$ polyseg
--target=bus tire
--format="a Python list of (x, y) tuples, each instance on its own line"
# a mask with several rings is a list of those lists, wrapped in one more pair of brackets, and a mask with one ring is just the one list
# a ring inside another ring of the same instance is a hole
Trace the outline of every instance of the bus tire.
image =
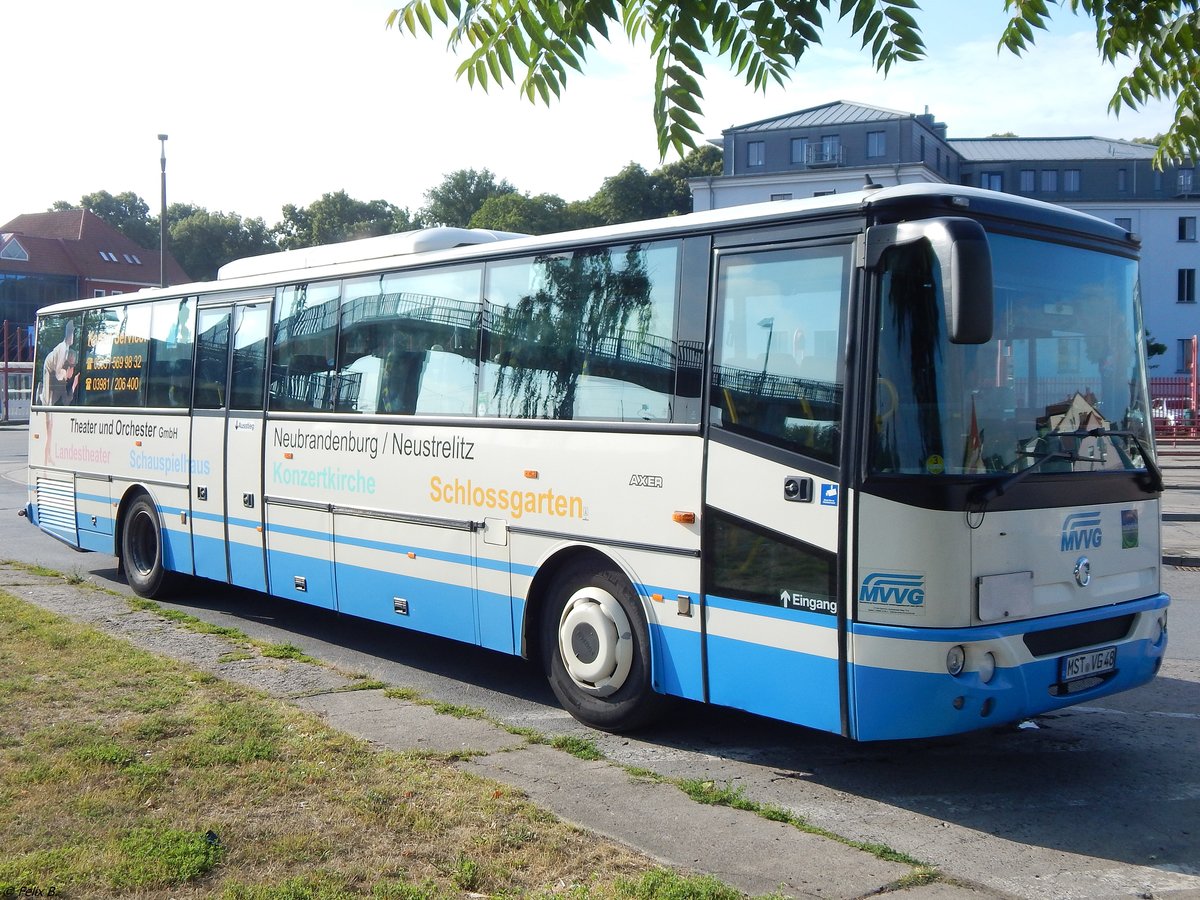
[(563, 707), (581, 722), (607, 732), (626, 732), (646, 724), (657, 714), (663, 698), (652, 690), (649, 630), (637, 596), (627, 578), (617, 570), (582, 561), (568, 567), (554, 579), (542, 611), (541, 657), (550, 685)]
[(124, 517), (121, 538), (121, 562), (128, 584), (140, 597), (153, 598), (165, 592), (170, 580), (170, 573), (164, 568), (161, 526), (155, 505), (148, 496), (142, 495), (132, 502)]

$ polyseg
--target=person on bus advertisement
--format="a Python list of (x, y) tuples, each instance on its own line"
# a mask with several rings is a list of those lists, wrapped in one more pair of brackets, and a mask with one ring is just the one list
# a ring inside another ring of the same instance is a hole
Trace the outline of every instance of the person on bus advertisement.
[(63, 338), (47, 355), (43, 364), (41, 402), (46, 405), (66, 405), (72, 402), (79, 382), (79, 375), (77, 370), (78, 354), (74, 346), (74, 335), (75, 329), (73, 320), (67, 319), (65, 326)]

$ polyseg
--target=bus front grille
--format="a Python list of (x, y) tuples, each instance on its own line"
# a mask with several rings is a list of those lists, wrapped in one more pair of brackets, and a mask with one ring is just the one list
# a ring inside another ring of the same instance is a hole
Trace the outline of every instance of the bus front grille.
[(1041, 657), (1059, 654), (1084, 647), (1117, 641), (1127, 637), (1134, 622), (1134, 614), (1129, 614), (1106, 619), (1029, 633), (1022, 636), (1026, 646), (1035, 657)]

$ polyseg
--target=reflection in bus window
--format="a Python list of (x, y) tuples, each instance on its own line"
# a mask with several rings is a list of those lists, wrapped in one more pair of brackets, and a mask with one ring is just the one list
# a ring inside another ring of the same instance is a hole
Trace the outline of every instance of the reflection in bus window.
[(849, 247), (830, 246), (735, 255), (722, 261), (718, 285), (718, 330), (710, 399), (714, 424), (833, 464), (838, 459), (844, 378), (841, 334), (848, 291)]
[(294, 285), (279, 289), (273, 340), (274, 346), (270, 392), (270, 408), (274, 410), (332, 410), (334, 406), (335, 360), (337, 345), (338, 310), (341, 282)]
[(159, 301), (152, 304), (153, 314), (145, 375), (148, 406), (152, 408), (187, 408), (192, 370), (195, 297)]
[(199, 310), (197, 320), (196, 363), (193, 407), (197, 409), (223, 409), (227, 406), (225, 392), (227, 375), (230, 311), (224, 308)]
[(473, 411), (477, 365), (481, 271), (480, 266), (432, 271), (404, 272), (347, 281), (343, 289), (337, 399), (338, 411), (398, 414), (467, 415)]
[(233, 356), (230, 389), (230, 408), (240, 410), (261, 410), (263, 406), (263, 392), (265, 380), (266, 346), (270, 328), (270, 305), (265, 302), (259, 305), (235, 307), (234, 313), (236, 322), (232, 352)]
[(85, 314), (85, 348), (81, 376), (81, 403), (90, 406), (142, 407), (143, 381), (151, 327), (151, 307), (145, 303), (127, 306), (113, 307)]
[(670, 422), (679, 355), (673, 339), (679, 247), (675, 242), (577, 251), (489, 265), (485, 300), (483, 366), (478, 413), (514, 418), (583, 419)]

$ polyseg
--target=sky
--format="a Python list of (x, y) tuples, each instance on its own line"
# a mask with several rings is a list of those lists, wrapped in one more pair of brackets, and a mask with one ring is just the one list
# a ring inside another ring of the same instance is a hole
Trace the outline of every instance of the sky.
[[(461, 169), (489, 170), (524, 192), (556, 194), (569, 201), (586, 199), (631, 161), (652, 170), (660, 164), (652, 121), (653, 68), (647, 44), (597, 42), (583, 74), (572, 73), (560, 101), (533, 105), (509, 85), (486, 92), (454, 77), (458, 60), (446, 50), (444, 38), (415, 37), (384, 27), (395, 0), (210, 0), (195, 5), (151, 0), (57, 0), (43, 3), (6, 3), (0, 22), (7, 84), (0, 103), (0, 222), (96, 191), (133, 192), (160, 211), (160, 133), (166, 134), (168, 200), (278, 223), (283, 204), (305, 205), (341, 189), (357, 200), (385, 200), (415, 212), (446, 174)], [(929, 54), (923, 62), (898, 64), (885, 79), (840, 22), (828, 27), (824, 46), (811, 48), (787, 85), (755, 93), (717, 59), (705, 64), (703, 137), (719, 139), (723, 129), (839, 99), (913, 113), (931, 112), (956, 138), (1011, 132), (1024, 136), (1152, 137), (1170, 126), (1171, 107), (1161, 103), (1113, 117), (1107, 103), (1124, 70), (1100, 63), (1091, 22), (1056, 8), (1056, 20), (1024, 57), (996, 50), (1006, 20), (1003, 0), (922, 0), (918, 18)]]

